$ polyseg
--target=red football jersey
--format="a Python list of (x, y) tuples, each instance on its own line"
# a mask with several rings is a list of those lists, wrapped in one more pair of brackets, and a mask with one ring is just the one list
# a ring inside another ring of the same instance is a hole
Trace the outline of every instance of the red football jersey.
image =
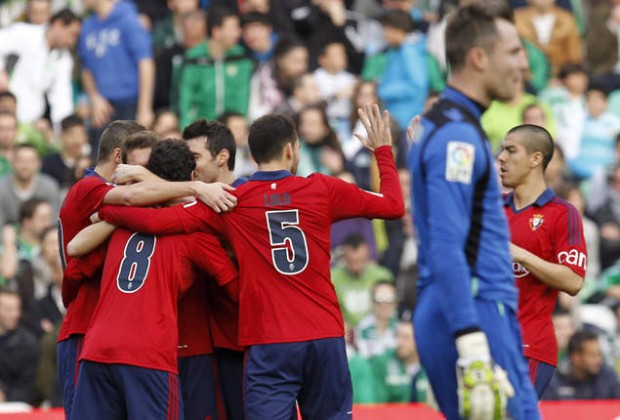
[[(88, 170), (84, 178), (77, 182), (68, 193), (59, 214), (60, 253), (64, 268), (72, 260), (66, 253), (67, 245), (81, 230), (91, 224), (90, 216), (97, 211), (108, 191), (114, 187), (92, 170)], [(84, 334), (90, 323), (94, 309), (96, 305), (99, 293), (100, 273), (95, 273), (93, 278), (86, 281), (77, 287), (71, 287), (71, 283), (63, 281), (62, 288), (63, 300), (67, 303), (71, 301), (62, 322), (57, 341), (67, 340), (72, 334)]]
[(374, 217), (395, 218), (403, 216), (404, 208), (399, 181), (390, 146), (377, 149), (376, 156), (382, 178), (380, 194), (371, 193), (338, 179), (318, 174), (305, 178), (293, 176), (287, 171), (258, 172), (236, 190), (238, 204), (233, 212), (219, 216), (200, 202), (164, 209), (142, 209), (104, 206), (100, 212), (102, 218), (112, 223), (147, 233), (155, 232), (162, 234), (214, 229), (224, 235), (233, 248), (240, 266), (239, 331), (239, 345), (247, 345), (303, 341), (344, 336), (342, 317), (330, 275), (330, 227), (332, 222), (353, 217)]
[(209, 283), (208, 302), (209, 312), (208, 310), (210, 331), (214, 348), (215, 347), (238, 351), (244, 351), (244, 347), (238, 345), (238, 331), (239, 309), (239, 303), (232, 300), (227, 292), (216, 285)]
[[(572, 205), (556, 197), (551, 189), (547, 189), (532, 205), (518, 211), (514, 210), (512, 193), (505, 199), (505, 211), (510, 227), (512, 242), (546, 261), (567, 266), (578, 275), (585, 276), (587, 257), (586, 243), (583, 234), (583, 228), (580, 214)], [(513, 262), (513, 271), (519, 291), (518, 317), (522, 330), (525, 356), (555, 366), (557, 365), (558, 348), (552, 321), (552, 315), (559, 291), (538, 280), (521, 264)]]
[[(195, 273), (196, 280), (178, 302), (178, 330), (179, 334), (178, 345), (178, 357), (184, 357), (208, 354), (213, 353), (212, 337), (209, 321), (209, 312), (211, 312), (209, 301), (208, 282), (213, 281), (210, 279), (206, 279), (203, 273)], [(212, 289), (220, 289), (216, 284)]]
[[(102, 277), (100, 297), (90, 326), (86, 334), (80, 360), (88, 360), (103, 363), (118, 363), (177, 373), (177, 351), (179, 343), (177, 325), (177, 300), (191, 285), (195, 277), (194, 266), (214, 275), (221, 286), (236, 280), (238, 274), (235, 267), (215, 236), (203, 233), (180, 236), (158, 237), (136, 233), (118, 228), (110, 238)], [(67, 267), (67, 275), (72, 277), (89, 274), (98, 268), (93, 264), (86, 270), (77, 259)]]

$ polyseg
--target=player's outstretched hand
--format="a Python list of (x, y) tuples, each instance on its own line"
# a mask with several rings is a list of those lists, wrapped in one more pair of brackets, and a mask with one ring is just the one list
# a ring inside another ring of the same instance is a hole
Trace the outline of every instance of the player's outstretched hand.
[(155, 181), (161, 181), (162, 179), (155, 175), (143, 166), (139, 165), (119, 164), (112, 175), (111, 181), (116, 184), (120, 185), (150, 180)]
[(386, 110), (382, 114), (377, 104), (368, 105), (358, 108), (358, 115), (362, 123), (366, 130), (367, 136), (356, 134), (355, 135), (362, 143), (367, 148), (372, 151), (379, 147), (387, 145), (392, 145), (392, 138), (390, 128), (390, 121), (389, 114)]
[(196, 181), (195, 186), (195, 194), (197, 198), (218, 213), (224, 211), (224, 212), (232, 210), (237, 205), (237, 198), (228, 191), (235, 191), (235, 188), (227, 184), (218, 182), (209, 184)]
[(418, 136), (419, 131), (421, 122), (421, 117), (420, 115), (416, 115), (411, 121), (410, 125), (407, 128), (407, 133), (409, 141), (413, 143), (415, 142)]
[(487, 339), (483, 332), (478, 331), (460, 336), (455, 340), (459, 357), (456, 365), (459, 407), (461, 417), (473, 420), (493, 420), (506, 418), (506, 400), (514, 395), (514, 390), (508, 379), (506, 372), (493, 361), (490, 355)]

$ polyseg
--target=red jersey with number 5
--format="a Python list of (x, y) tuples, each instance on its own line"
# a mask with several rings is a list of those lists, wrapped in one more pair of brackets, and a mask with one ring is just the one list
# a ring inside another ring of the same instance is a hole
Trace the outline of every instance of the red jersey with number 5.
[[(177, 348), (179, 343), (177, 324), (177, 302), (180, 296), (189, 289), (196, 277), (194, 268), (198, 268), (213, 275), (221, 286), (236, 280), (238, 273), (227, 253), (221, 246), (217, 237), (202, 232), (190, 235), (158, 237), (133, 232), (123, 229), (117, 229), (110, 238), (102, 276), (100, 296), (91, 324), (86, 334), (80, 359), (103, 363), (124, 364), (177, 373)], [(89, 261), (86, 267), (80, 264), (80, 260), (75, 260), (67, 267), (66, 274), (71, 279), (87, 276), (97, 269), (95, 262)], [(197, 281), (204, 281), (204, 275), (199, 275)]]
[[(505, 200), (505, 211), (510, 227), (512, 243), (532, 253), (546, 261), (567, 266), (578, 275), (584, 277), (587, 263), (587, 253), (581, 217), (575, 207), (565, 201), (558, 198), (551, 189), (547, 189), (532, 205), (518, 211), (514, 209), (513, 195), (509, 194)], [(545, 284), (536, 278), (521, 264), (513, 262), (513, 271), (519, 291), (518, 317), (522, 330), (525, 356), (555, 366), (557, 365), (558, 348), (552, 321), (552, 315), (559, 291)]]
[(137, 209), (105, 206), (100, 213), (101, 217), (110, 222), (148, 233), (157, 232), (161, 233), (190, 232), (197, 230), (214, 229), (227, 238), (238, 260), (240, 273), (239, 322), (239, 344), (244, 345), (306, 341), (344, 335), (343, 321), (330, 275), (330, 227), (332, 222), (353, 217), (372, 217), (395, 218), (402, 217), (404, 209), (399, 180), (390, 147), (384, 146), (375, 151), (381, 175), (381, 194), (370, 193), (338, 179), (317, 174), (305, 178), (294, 176), (286, 171), (258, 172), (236, 190), (238, 205), (232, 212), (219, 216), (200, 203), (163, 209)]

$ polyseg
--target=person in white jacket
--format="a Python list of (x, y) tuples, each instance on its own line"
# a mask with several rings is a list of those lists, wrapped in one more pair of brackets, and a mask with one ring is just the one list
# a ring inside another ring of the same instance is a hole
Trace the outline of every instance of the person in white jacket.
[(59, 128), (60, 121), (74, 112), (72, 82), (73, 61), (70, 51), (76, 45), (81, 26), (79, 18), (67, 8), (52, 16), (49, 25), (38, 25), (17, 23), (0, 30), (0, 90), (10, 90), (17, 98), (17, 116), (20, 123), (33, 123), (44, 115), (46, 108), (46, 99), (50, 106), (52, 123)]

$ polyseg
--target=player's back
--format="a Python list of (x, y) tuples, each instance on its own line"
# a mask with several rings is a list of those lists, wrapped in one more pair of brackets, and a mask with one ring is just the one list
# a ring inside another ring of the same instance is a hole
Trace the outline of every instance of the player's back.
[(188, 289), (194, 280), (194, 273), (189, 256), (191, 252), (189, 245), (192, 237), (196, 235), (158, 237), (136, 233), (123, 229), (117, 229), (110, 239), (103, 272), (100, 298), (90, 327), (87, 332), (81, 358), (97, 362), (125, 364), (177, 373), (177, 348), (178, 342), (177, 319), (177, 301), (180, 295)]
[(333, 286), (330, 279), (330, 228), (332, 220), (330, 193), (321, 176), (297, 177), (282, 171), (271, 173), (262, 180), (252, 180), (237, 189), (238, 205), (234, 211), (224, 216), (228, 237), (239, 261), (241, 282), (240, 301), (249, 303), (240, 305), (240, 343), (244, 345), (262, 343), (304, 341), (321, 338), (339, 337), (344, 334), (342, 318)]
[[(91, 224), (90, 217), (103, 202), (105, 195), (114, 186), (91, 170), (88, 170), (86, 175), (71, 188), (64, 201), (59, 214), (59, 236), (60, 254), (64, 268), (73, 259), (67, 255), (66, 250), (68, 243), (83, 229)], [(69, 306), (58, 336), (58, 341), (66, 340), (71, 334), (84, 334), (90, 322), (99, 294), (99, 279), (97, 275), (97, 278), (89, 279), (80, 286), (74, 299)], [(63, 288), (68, 287), (63, 282)], [(66, 296), (65, 289), (62, 296)]]
[[(422, 119), (422, 136), (414, 144), (409, 155), (409, 164), (412, 175), (412, 192), (414, 220), (420, 243), (418, 261), (420, 273), (418, 287), (422, 289), (435, 282), (433, 259), (443, 256), (446, 264), (456, 264), (457, 258), (452, 256), (449, 250), (458, 245), (458, 257), (465, 255), (463, 262), (469, 266), (470, 278), (476, 278), (475, 293), (484, 298), (500, 301), (516, 306), (516, 293), (510, 269), (509, 240), (508, 226), (502, 212), (499, 186), (493, 164), (493, 157), (488, 140), (481, 130), (475, 117), (480, 111), (459, 92), (447, 88), (438, 102)], [(463, 242), (454, 243), (457, 238)]]

